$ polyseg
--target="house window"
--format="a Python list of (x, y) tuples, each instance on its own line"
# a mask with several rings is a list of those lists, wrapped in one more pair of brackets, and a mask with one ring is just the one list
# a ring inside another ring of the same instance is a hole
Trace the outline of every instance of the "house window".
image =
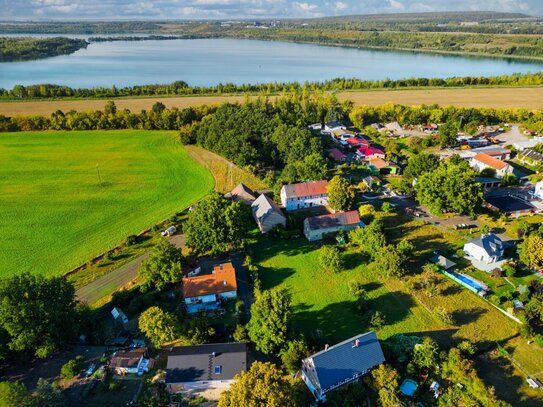
[(219, 366), (215, 366), (214, 369), (214, 373), (217, 374), (221, 374), (222, 372), (222, 367), (220, 364)]

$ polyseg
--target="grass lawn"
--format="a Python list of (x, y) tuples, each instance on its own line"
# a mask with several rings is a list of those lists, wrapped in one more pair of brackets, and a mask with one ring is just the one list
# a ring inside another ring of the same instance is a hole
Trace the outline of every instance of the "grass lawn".
[[(190, 158), (171, 132), (133, 131), (116, 131), (32, 132), (28, 133), (1, 134), (0, 139), (0, 267), (3, 276), (28, 271), (49, 275), (62, 274), (117, 244), (128, 235), (135, 234), (195, 202), (213, 189), (213, 178), (209, 171)], [(100, 181), (96, 172), (99, 165)]]
[[(355, 279), (362, 282), (369, 294), (370, 308), (384, 313), (388, 323), (378, 331), (379, 338), (384, 339), (397, 333), (406, 333), (430, 335), (446, 346), (464, 338), (485, 344), (507, 339), (516, 333), (517, 325), (501, 314), (476, 295), (459, 287), (445, 278), (442, 283), (443, 295), (432, 297), (410, 291), (399, 278), (380, 278), (375, 271), (368, 267), (365, 260), (351, 248), (344, 250), (348, 269), (338, 274), (322, 273), (318, 261), (318, 247), (307, 242), (303, 237), (293, 240), (278, 240), (262, 237), (251, 249), (253, 258), (260, 266), (260, 275), (265, 289), (279, 286), (286, 287), (292, 292), (295, 309), (294, 327), (308, 335), (314, 335), (316, 328), (320, 330), (326, 339), (333, 343), (370, 329), (366, 321), (355, 310), (355, 298), (349, 293), (348, 282)], [(456, 234), (448, 233), (417, 220), (408, 220), (390, 215), (385, 218), (389, 235), (394, 241), (400, 233), (415, 244), (417, 258), (422, 259), (430, 256), (432, 250), (454, 250), (462, 242)], [(438, 306), (453, 314), (456, 325), (447, 325), (440, 321), (433, 312)], [(415, 271), (422, 266), (423, 260), (409, 265)]]

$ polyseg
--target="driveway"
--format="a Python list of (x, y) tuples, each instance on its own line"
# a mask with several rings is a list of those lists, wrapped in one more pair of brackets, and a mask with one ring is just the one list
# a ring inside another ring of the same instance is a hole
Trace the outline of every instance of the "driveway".
[[(119, 288), (127, 285), (136, 279), (141, 265), (150, 255), (151, 249), (138, 257), (105, 275), (100, 277), (87, 285), (80, 288), (76, 291), (76, 296), (79, 301), (85, 302), (91, 304), (110, 294)], [(170, 243), (178, 247), (183, 247), (185, 243), (185, 235), (179, 234), (169, 238)]]

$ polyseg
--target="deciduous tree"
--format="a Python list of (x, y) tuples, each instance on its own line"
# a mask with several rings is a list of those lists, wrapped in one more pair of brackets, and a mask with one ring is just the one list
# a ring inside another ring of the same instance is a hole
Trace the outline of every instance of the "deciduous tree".
[(355, 190), (345, 178), (338, 176), (334, 176), (330, 181), (327, 186), (328, 198), (328, 203), (330, 207), (334, 210), (339, 211), (345, 211), (350, 210), (354, 202), (355, 196)]
[(250, 339), (255, 343), (257, 349), (266, 354), (277, 352), (284, 348), (287, 342), (290, 331), (291, 317), (292, 312), (291, 305), (292, 302), (290, 293), (283, 289), (271, 289), (258, 294), (251, 308), (251, 318), (247, 326)]
[(195, 208), (184, 225), (184, 231), (186, 235), (186, 244), (197, 252), (215, 254), (225, 252), (240, 245), (246, 236), (250, 226), (250, 209), (245, 205), (240, 202), (233, 202), (226, 200), (223, 196), (214, 193), (200, 201)]
[(319, 261), (320, 265), (324, 271), (336, 273), (344, 269), (344, 260), (341, 253), (337, 247), (328, 245), (323, 245), (319, 251)]
[(164, 311), (160, 307), (154, 306), (149, 308), (141, 314), (138, 321), (139, 329), (151, 342), (156, 348), (175, 339), (179, 334), (179, 320), (174, 315)]
[(169, 284), (182, 280), (182, 268), (183, 258), (180, 250), (168, 242), (167, 240), (163, 239), (154, 248), (149, 258), (142, 265), (139, 271), (139, 276), (143, 279), (145, 288), (153, 286), (160, 290), (164, 288)]
[(0, 281), (0, 328), (6, 332), (9, 337), (8, 345), (11, 350), (18, 351), (32, 351), (37, 357), (47, 357), (54, 351), (60, 348), (74, 337), (77, 330), (75, 306), (75, 289), (66, 279), (59, 277), (45, 278), (41, 276), (24, 273)]
[(228, 390), (224, 392), (219, 400), (218, 407), (252, 407), (262, 406), (273, 407), (296, 406), (296, 381), (269, 362), (254, 362), (248, 371), (236, 375), (234, 381)]
[(536, 233), (533, 233), (526, 237), (520, 246), (520, 252), (519, 250), (520, 259), (523, 263), (532, 268), (543, 267), (543, 236)]

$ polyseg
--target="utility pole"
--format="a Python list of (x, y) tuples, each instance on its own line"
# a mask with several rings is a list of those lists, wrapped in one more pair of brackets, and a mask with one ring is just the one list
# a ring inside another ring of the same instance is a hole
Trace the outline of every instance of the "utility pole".
[(100, 186), (102, 182), (101, 183), (101, 178), (99, 168), (99, 164), (96, 164), (97, 176), (98, 176), (99, 184)]
[(233, 182), (233, 163), (229, 162), (229, 172), (230, 184), (232, 188), (234, 187)]

